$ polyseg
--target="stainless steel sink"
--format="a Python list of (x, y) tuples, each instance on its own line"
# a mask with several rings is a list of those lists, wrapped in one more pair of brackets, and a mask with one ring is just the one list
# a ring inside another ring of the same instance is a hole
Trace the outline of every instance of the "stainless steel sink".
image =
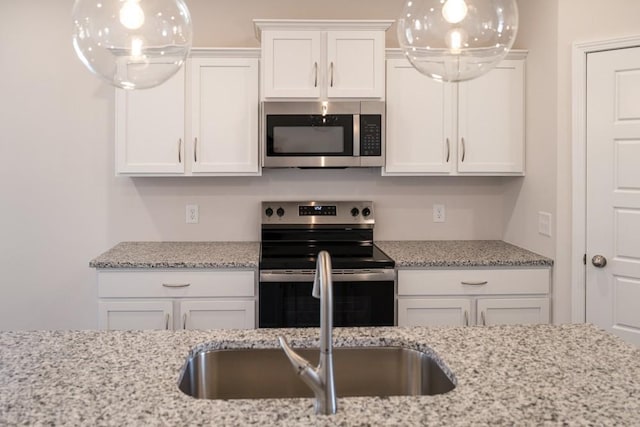
[[(190, 396), (207, 399), (240, 399), (314, 397), (311, 390), (299, 377), (281, 349), (231, 349), (198, 352), (186, 361), (179, 383), (179, 389)], [(333, 347), (336, 392), (339, 397), (363, 396), (430, 395), (446, 393), (456, 386), (431, 356), (426, 353), (401, 347)], [(318, 362), (319, 349), (299, 349), (298, 353), (313, 364)]]

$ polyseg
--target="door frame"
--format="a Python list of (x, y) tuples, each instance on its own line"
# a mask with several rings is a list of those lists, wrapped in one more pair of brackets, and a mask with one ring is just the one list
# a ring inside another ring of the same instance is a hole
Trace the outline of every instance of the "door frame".
[(587, 126), (586, 117), (587, 54), (597, 52), (625, 48), (640, 47), (640, 35), (597, 41), (574, 43), (572, 49), (572, 238), (571, 261), (571, 299), (572, 311), (571, 318), (573, 323), (584, 323), (586, 319), (586, 268), (583, 257), (586, 253), (586, 172), (586, 130)]

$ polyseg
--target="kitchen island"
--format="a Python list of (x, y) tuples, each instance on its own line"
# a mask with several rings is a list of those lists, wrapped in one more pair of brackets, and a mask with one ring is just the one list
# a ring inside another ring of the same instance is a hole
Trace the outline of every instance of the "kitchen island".
[(457, 387), (449, 393), (433, 396), (372, 398), (368, 397), (338, 398), (338, 414), (331, 416), (313, 415), (313, 399), (231, 400), (196, 400), (178, 390), (177, 383), (184, 361), (194, 348), (276, 348), (276, 335), (286, 335), (293, 346), (317, 346), (318, 329), (178, 331), (68, 331), (0, 332), (0, 425), (248, 425), (497, 425), (562, 425), (640, 425), (640, 351), (617, 338), (590, 325), (515, 326), (440, 328), (337, 328), (334, 332), (334, 346), (404, 346), (434, 353), (453, 374)]

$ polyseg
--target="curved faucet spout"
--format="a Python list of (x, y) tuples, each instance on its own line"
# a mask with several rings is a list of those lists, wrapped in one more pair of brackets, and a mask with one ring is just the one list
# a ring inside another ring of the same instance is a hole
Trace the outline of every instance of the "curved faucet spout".
[(332, 310), (333, 306), (332, 295), (331, 260), (328, 251), (319, 251), (312, 295), (320, 300), (320, 355), (318, 367), (314, 369), (309, 362), (294, 351), (283, 337), (278, 337), (280, 345), (303, 381), (311, 388), (315, 396), (315, 414), (335, 414), (337, 410), (337, 401), (335, 391), (332, 350), (332, 325), (333, 315)]

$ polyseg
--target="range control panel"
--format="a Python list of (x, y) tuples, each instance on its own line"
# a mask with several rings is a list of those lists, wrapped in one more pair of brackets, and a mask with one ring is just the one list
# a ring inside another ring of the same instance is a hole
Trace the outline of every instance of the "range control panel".
[(262, 224), (276, 224), (280, 225), (287, 224), (374, 224), (374, 219), (373, 202), (369, 201), (341, 201), (333, 202), (307, 201), (303, 202), (281, 201), (271, 201), (269, 202), (262, 202)]

